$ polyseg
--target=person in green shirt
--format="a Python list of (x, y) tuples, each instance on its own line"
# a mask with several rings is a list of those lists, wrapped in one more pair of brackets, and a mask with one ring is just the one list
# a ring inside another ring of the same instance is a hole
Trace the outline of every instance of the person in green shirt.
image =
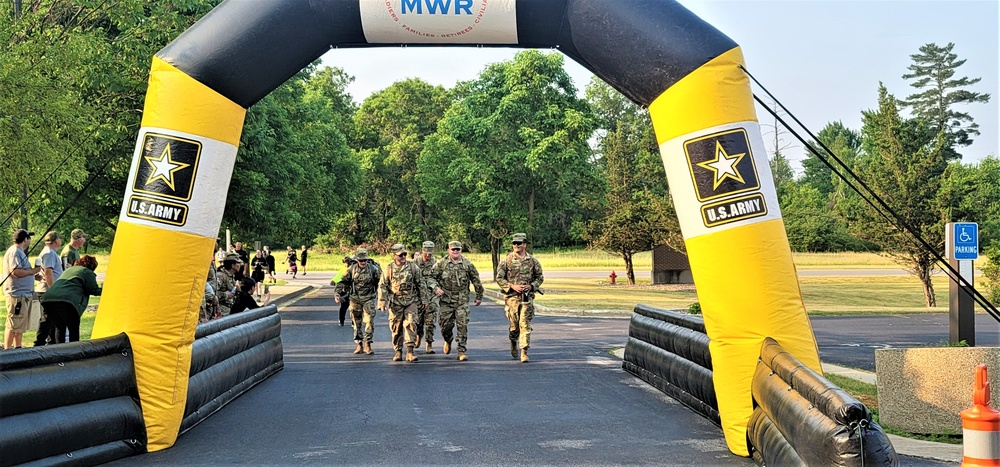
[(63, 270), (68, 269), (74, 265), (80, 258), (79, 250), (87, 240), (88, 236), (82, 229), (74, 229), (71, 233), (71, 241), (65, 245), (60, 255), (63, 263)]
[[(85, 310), (91, 295), (99, 296), (102, 292), (102, 287), (98, 285), (95, 271), (97, 266), (97, 259), (90, 255), (84, 255), (71, 267), (63, 272), (59, 279), (54, 282), (40, 301), (49, 318), (53, 320), (55, 331), (55, 343), (72, 342), (79, 341), (80, 327), (80, 318)], [(65, 337), (68, 330), (69, 334), (68, 342)]]

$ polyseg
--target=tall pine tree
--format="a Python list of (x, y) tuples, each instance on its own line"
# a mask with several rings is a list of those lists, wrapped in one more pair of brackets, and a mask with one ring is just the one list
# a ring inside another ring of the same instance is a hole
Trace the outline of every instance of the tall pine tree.
[(905, 79), (913, 80), (909, 85), (921, 91), (907, 97), (901, 104), (912, 108), (914, 117), (927, 121), (932, 131), (944, 131), (946, 136), (946, 156), (949, 160), (960, 159), (961, 155), (956, 152), (956, 146), (969, 146), (973, 141), (972, 136), (980, 136), (979, 126), (968, 113), (956, 111), (953, 107), (957, 104), (986, 103), (991, 98), (989, 94), (973, 92), (965, 89), (981, 81), (981, 77), (972, 79), (968, 77), (955, 78), (956, 70), (965, 63), (966, 59), (958, 60), (957, 54), (953, 53), (954, 43), (948, 43), (944, 48), (931, 42), (919, 48), (920, 53), (911, 55), (913, 62), (908, 68), (912, 72), (901, 76)]

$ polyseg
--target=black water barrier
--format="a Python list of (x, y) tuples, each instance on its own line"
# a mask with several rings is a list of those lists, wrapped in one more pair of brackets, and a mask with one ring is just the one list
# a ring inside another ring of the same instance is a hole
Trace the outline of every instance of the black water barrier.
[(145, 452), (146, 448), (146, 435), (137, 388), (132, 351), (128, 337), (124, 333), (116, 336), (86, 341), (13, 350), (0, 352), (0, 465), (32, 464), (37, 465), (94, 465)]
[(774, 339), (766, 338), (762, 346), (761, 355), (752, 381), (752, 392), (755, 408), (748, 427), (748, 437), (754, 448), (754, 456), (767, 465), (879, 466), (898, 466), (898, 457), (891, 443), (866, 406), (785, 351)]
[(283, 368), (283, 350), (280, 336), (281, 324), (276, 306), (271, 305), (213, 320), (198, 326), (193, 346), (186, 407), (180, 431), (184, 433), (254, 386)]
[(703, 317), (659, 309), (640, 304), (634, 308), (629, 328), (629, 336), (625, 350), (623, 368), (715, 423), (721, 426), (716, 396), (712, 379), (712, 362), (708, 347), (709, 339), (705, 332)]

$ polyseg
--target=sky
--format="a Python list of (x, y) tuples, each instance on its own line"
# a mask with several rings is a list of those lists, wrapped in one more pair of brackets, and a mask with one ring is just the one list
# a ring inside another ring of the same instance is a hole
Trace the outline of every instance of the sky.
[[(968, 90), (992, 95), (988, 104), (962, 104), (955, 109), (969, 113), (980, 126), (981, 133), (970, 147), (960, 148), (964, 162), (973, 163), (990, 154), (998, 155), (998, 120), (1000, 36), (1000, 2), (993, 0), (962, 1), (928, 0), (889, 1), (805, 0), (683, 0), (679, 2), (732, 39), (742, 47), (748, 70), (815, 135), (829, 122), (838, 121), (855, 130), (861, 129), (861, 111), (876, 108), (878, 83), (882, 81), (892, 95), (901, 99), (917, 91), (902, 77), (922, 44), (955, 44), (953, 52), (968, 61), (957, 70), (956, 77), (983, 78)], [(512, 59), (520, 48), (436, 47), (333, 49), (322, 57), (324, 65), (339, 67), (356, 78), (348, 90), (357, 102), (397, 81), (414, 78), (451, 88), (457, 81), (474, 80), (489, 64)], [(779, 132), (780, 146), (798, 172), (805, 149), (790, 133)], [(567, 57), (565, 67), (581, 92), (594, 75)], [(773, 118), (758, 108), (758, 114), (768, 146), (773, 146)], [(765, 98), (763, 92), (755, 88), (755, 93)]]

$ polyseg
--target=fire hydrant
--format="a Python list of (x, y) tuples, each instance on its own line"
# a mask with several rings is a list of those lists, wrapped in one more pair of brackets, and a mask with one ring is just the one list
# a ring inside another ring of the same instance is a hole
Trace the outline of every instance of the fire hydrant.
[(617, 276), (614, 270), (612, 270), (609, 276), (611, 285), (615, 285), (616, 283), (616, 278)]

